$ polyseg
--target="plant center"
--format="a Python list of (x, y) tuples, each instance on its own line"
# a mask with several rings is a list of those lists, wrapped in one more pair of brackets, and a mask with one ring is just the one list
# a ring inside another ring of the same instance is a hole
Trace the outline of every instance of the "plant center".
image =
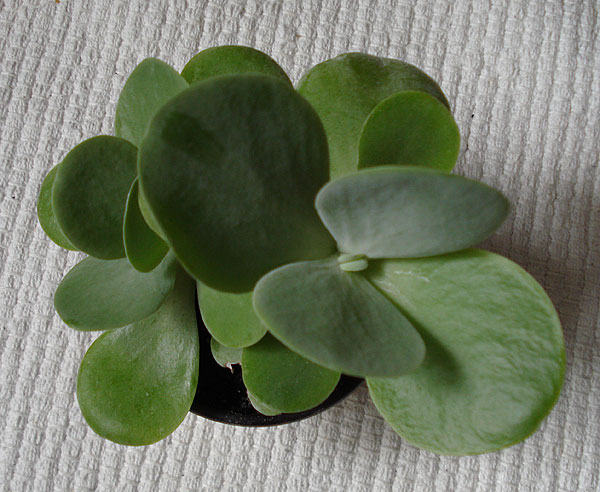
[(354, 272), (365, 270), (368, 266), (368, 259), (366, 255), (362, 254), (340, 254), (337, 260), (340, 267), (343, 271)]

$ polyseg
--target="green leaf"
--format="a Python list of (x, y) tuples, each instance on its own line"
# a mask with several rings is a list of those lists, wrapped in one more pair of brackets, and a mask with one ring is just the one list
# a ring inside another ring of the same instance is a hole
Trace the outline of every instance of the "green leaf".
[(509, 203), (501, 193), (479, 182), (427, 168), (390, 166), (381, 166), (345, 176), (326, 185), (319, 193), (316, 200), (316, 207), (324, 223), (338, 243), (339, 250), (345, 253), (363, 254), (370, 258), (424, 257), (460, 250), (482, 241), (494, 232), (505, 219), (509, 211)]
[(242, 348), (252, 345), (260, 340), (266, 334), (266, 329), (254, 311), (252, 301), (252, 292), (240, 294), (233, 294), (215, 290), (198, 282), (197, 284), (198, 302), (203, 322), (214, 339), (224, 346), (235, 348)]
[(426, 93), (417, 91), (403, 91), (387, 98), (377, 105), (368, 117), (362, 129), (359, 144), (359, 168), (388, 164), (415, 165), (430, 167), (450, 172), (456, 163), (460, 148), (460, 133), (450, 111), (436, 98)]
[(128, 445), (148, 445), (166, 437), (178, 427), (190, 409), (195, 393), (198, 379), (199, 359), (198, 332), (194, 304), (194, 282), (181, 271), (173, 292), (159, 310), (149, 318), (120, 330), (111, 331), (101, 335), (88, 350), (80, 366), (77, 383), (77, 396), (82, 413), (90, 427), (101, 436), (117, 443)]
[(242, 349), (228, 347), (219, 343), (215, 338), (211, 338), (210, 344), (211, 352), (217, 364), (225, 368), (232, 369), (232, 365), (241, 363)]
[(215, 76), (245, 73), (261, 73), (279, 78), (291, 85), (289, 78), (282, 68), (271, 58), (263, 52), (249, 47), (232, 45), (213, 47), (202, 51), (195, 55), (186, 65), (181, 73), (184, 79), (190, 84)]
[(321, 118), (326, 131), (330, 149), (332, 178), (355, 171), (358, 165), (358, 146), (361, 130), (368, 116), (379, 103), (386, 98), (401, 91), (414, 90), (425, 92), (435, 97), (448, 107), (448, 102), (436, 82), (418, 68), (404, 62), (358, 53), (348, 53), (326, 61), (317, 65), (304, 75), (298, 86), (298, 90), (313, 106)]
[(194, 85), (167, 103), (155, 117), (140, 150), (139, 168), (141, 188), (159, 226), (182, 265), (198, 280), (216, 289), (231, 292), (243, 292), (251, 290), (260, 276), (278, 266), (297, 260), (319, 258), (331, 254), (335, 247), (332, 239), (319, 220), (313, 204), (317, 191), (328, 179), (327, 143), (320, 121), (308, 103), (287, 84), (272, 77), (255, 73), (212, 78)]
[(417, 446), (442, 454), (461, 455), (494, 451), (522, 440), (534, 432), (557, 400), (562, 383), (565, 363), (564, 343), (559, 320), (550, 300), (539, 284), (516, 264), (503, 257), (484, 251), (468, 250), (451, 255), (417, 260), (385, 260), (371, 264), (366, 276), (411, 318), (425, 340), (427, 355), (422, 366), (413, 373), (394, 379), (368, 379), (369, 390), (377, 408), (398, 434)]
[(242, 354), (242, 369), (243, 381), (249, 392), (261, 404), (272, 412), (285, 413), (301, 412), (313, 408), (321, 403), (329, 396), (336, 386), (341, 374), (316, 365), (288, 349), (270, 335), (266, 335), (261, 341), (254, 345), (243, 349)]
[(274, 416), (283, 413), (270, 407), (262, 402), (255, 396), (248, 392), (248, 398), (255, 410), (264, 415), (269, 416)]
[[(266, 325), (269, 332), (294, 351), (319, 365), (351, 375), (391, 377), (412, 371), (422, 362), (424, 355), (424, 344), (414, 327), (395, 306), (371, 285), (361, 274), (343, 271), (335, 258), (325, 260), (296, 263), (279, 268), (262, 277), (254, 290), (254, 306), (257, 313)], [(251, 391), (262, 400), (261, 395)]]
[(124, 85), (117, 104), (115, 119), (115, 135), (127, 140), (139, 148), (152, 117), (161, 106), (171, 98), (186, 88), (188, 84), (182, 76), (169, 65), (155, 58), (146, 58), (133, 71)]
[(76, 251), (77, 249), (64, 234), (57, 221), (52, 206), (52, 189), (58, 168), (58, 166), (54, 166), (47, 174), (42, 184), (37, 204), (37, 209), (38, 219), (43, 230), (54, 243), (65, 249)]
[(125, 256), (123, 244), (123, 221), (128, 192), (136, 175), (137, 149), (124, 139), (108, 136), (99, 136), (87, 140), (73, 148), (59, 165), (52, 190), (52, 205), (55, 216), (62, 231), (77, 248), (92, 256), (103, 259), (121, 258)]
[(138, 205), (143, 218), (146, 223), (151, 230), (158, 236), (166, 242), (166, 238), (164, 234), (161, 230), (144, 196), (143, 191), (140, 187), (138, 179)]
[(138, 182), (137, 179), (133, 182), (128, 196), (126, 209), (125, 213), (123, 235), (126, 254), (131, 264), (139, 271), (144, 272), (148, 272), (154, 269), (162, 260), (168, 252), (168, 247), (163, 240), (154, 233), (148, 226), (143, 217), (138, 204)]
[(63, 279), (56, 290), (54, 301), (56, 311), (66, 324), (75, 329), (87, 331), (119, 328), (146, 318), (157, 310), (172, 290), (175, 279), (176, 263), (171, 255), (167, 255), (160, 265), (151, 272), (142, 273), (134, 269), (127, 259), (122, 259), (106, 261), (88, 257), (76, 265)]

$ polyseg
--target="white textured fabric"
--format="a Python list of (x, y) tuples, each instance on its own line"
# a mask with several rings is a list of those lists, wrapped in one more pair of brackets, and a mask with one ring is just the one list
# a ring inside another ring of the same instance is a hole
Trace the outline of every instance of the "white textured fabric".
[[(599, 321), (600, 277), (600, 8), (595, 0), (198, 0), (93, 0), (0, 0), (0, 491), (179, 491), (183, 490), (306, 491), (454, 491), (594, 491), (600, 488), (600, 340)], [(198, 50), (220, 44), (248, 44), (271, 54), (297, 82), (305, 68), (342, 52), (357, 51), (399, 58), (418, 65), (438, 80), (451, 103), (463, 137), (458, 172), (484, 181), (504, 191), (513, 202), (513, 215), (487, 246), (520, 263), (540, 281), (555, 302), (564, 325), (568, 364), (563, 393), (556, 408), (538, 432), (521, 444), (494, 454), (450, 459), (416, 449), (394, 434), (379, 416), (363, 387), (327, 413), (297, 424), (269, 429), (244, 429), (212, 423), (192, 415), (164, 442), (145, 448), (125, 448), (100, 439), (85, 425), (74, 396), (78, 364), (94, 335), (74, 332), (63, 326), (53, 309), (53, 292), (62, 276), (79, 258), (51, 244), (37, 224), (35, 208), (38, 191), (45, 173), (82, 139), (111, 131), (117, 98), (126, 76), (146, 56), (157, 56), (179, 69)]]

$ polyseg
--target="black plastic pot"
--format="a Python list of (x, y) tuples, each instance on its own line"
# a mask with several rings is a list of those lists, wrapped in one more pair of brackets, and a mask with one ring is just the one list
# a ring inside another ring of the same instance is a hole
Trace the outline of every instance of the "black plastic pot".
[(240, 365), (235, 365), (233, 371), (222, 367), (215, 362), (210, 349), (210, 336), (203, 322), (199, 312), (198, 305), (196, 305), (200, 347), (200, 357), (199, 380), (194, 401), (191, 408), (191, 412), (211, 420), (223, 423), (244, 426), (272, 426), (290, 423), (311, 417), (327, 409), (342, 400), (358, 387), (363, 380), (358, 378), (343, 375), (333, 393), (320, 405), (307, 411), (297, 413), (266, 416), (256, 411), (248, 399), (246, 389), (243, 383)]

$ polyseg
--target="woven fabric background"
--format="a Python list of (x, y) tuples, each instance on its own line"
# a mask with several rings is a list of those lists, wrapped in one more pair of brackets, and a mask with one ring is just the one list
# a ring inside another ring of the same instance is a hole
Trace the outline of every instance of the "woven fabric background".
[[(555, 491), (597, 491), (600, 486), (600, 169), (600, 7), (595, 0), (179, 0), (161, 2), (154, 0), (0, 0), (0, 491), (181, 491), (185, 490), (304, 491)], [(189, 415), (179, 429), (164, 441), (146, 448), (125, 448), (100, 439), (86, 426), (76, 403), (75, 386), (78, 364), (95, 335), (74, 332), (63, 325), (53, 310), (53, 293), (62, 276), (79, 258), (76, 253), (66, 253), (48, 240), (37, 223), (35, 210), (38, 191), (45, 173), (76, 143), (95, 134), (111, 133), (117, 96), (129, 72), (145, 57), (156, 56), (180, 69), (197, 50), (220, 44), (248, 44), (271, 54), (296, 82), (307, 67), (343, 52), (358, 51), (403, 59), (421, 67), (439, 81), (451, 103), (462, 134), (462, 150), (457, 171), (496, 186), (512, 199), (513, 211), (508, 221), (487, 245), (524, 266), (549, 292), (564, 324), (568, 363), (564, 389), (559, 403), (538, 432), (521, 444), (497, 453), (472, 457), (440, 457), (413, 447), (394, 434), (375, 410), (364, 387), (326, 413), (300, 423), (272, 429), (245, 429), (217, 424)]]

